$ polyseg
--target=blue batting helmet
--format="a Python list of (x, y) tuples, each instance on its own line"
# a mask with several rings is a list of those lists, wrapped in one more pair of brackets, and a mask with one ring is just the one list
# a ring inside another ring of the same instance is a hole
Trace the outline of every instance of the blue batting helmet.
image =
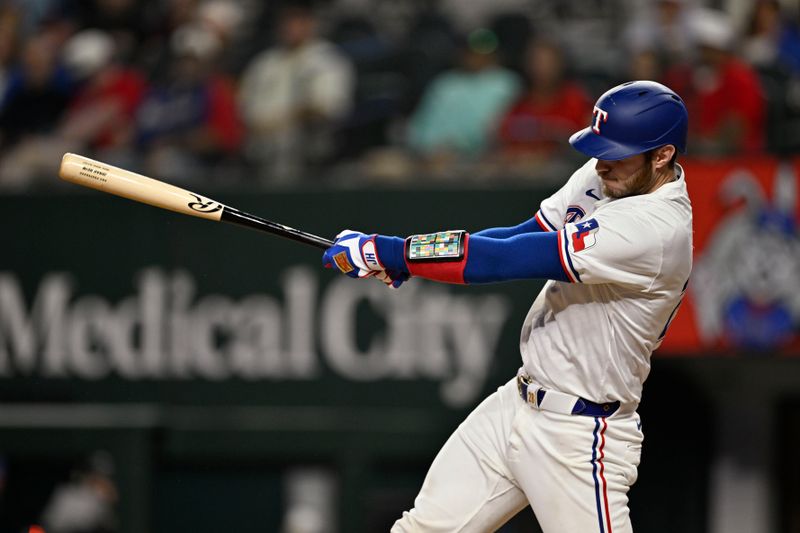
[(651, 81), (632, 81), (615, 87), (609, 90), (599, 98), (594, 108), (590, 126), (573, 134), (568, 142), (579, 151), (591, 157), (604, 160), (619, 160), (669, 144), (674, 145), (678, 151), (685, 154), (688, 123), (688, 113), (683, 100), (673, 91), (662, 84)]

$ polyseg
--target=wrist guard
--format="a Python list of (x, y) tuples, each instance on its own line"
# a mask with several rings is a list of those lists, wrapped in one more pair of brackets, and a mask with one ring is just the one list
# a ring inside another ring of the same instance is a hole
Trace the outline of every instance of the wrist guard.
[(431, 262), (460, 261), (465, 256), (465, 245), (467, 233), (463, 230), (452, 230), (434, 233), (414, 235), (407, 238), (405, 244), (405, 257), (408, 262)]
[(468, 246), (469, 234), (463, 230), (452, 230), (428, 234), (412, 235), (406, 239), (404, 253), (406, 264), (411, 275), (449, 283), (464, 283), (464, 270), (468, 254)]

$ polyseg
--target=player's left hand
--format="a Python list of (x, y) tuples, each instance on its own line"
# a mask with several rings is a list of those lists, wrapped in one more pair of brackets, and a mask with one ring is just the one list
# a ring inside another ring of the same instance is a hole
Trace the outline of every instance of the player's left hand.
[(397, 288), (410, 276), (405, 272), (396, 272), (392, 270), (386, 270), (380, 260), (375, 242), (376, 234), (368, 235), (350, 230), (345, 230), (337, 235), (334, 245), (327, 249), (323, 255), (323, 265), (327, 268), (335, 268), (347, 276), (354, 278), (376, 277), (391, 288)]

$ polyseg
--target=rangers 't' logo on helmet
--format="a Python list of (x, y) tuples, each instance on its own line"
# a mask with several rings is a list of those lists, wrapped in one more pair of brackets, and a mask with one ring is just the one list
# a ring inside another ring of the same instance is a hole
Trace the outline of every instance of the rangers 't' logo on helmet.
[(594, 105), (593, 112), (593, 120), (592, 131), (597, 134), (600, 134), (600, 126), (601, 122), (606, 122), (608, 117), (608, 113), (600, 108)]

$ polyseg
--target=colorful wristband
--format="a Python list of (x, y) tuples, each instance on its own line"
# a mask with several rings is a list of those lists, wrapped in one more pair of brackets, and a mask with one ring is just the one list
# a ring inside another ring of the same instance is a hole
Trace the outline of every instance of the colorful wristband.
[(442, 282), (464, 284), (464, 270), (468, 255), (469, 234), (461, 229), (430, 234), (414, 235), (407, 238), (405, 244), (405, 259), (408, 270), (411, 275)]
[(458, 261), (464, 258), (465, 230), (450, 230), (435, 233), (412, 235), (406, 239), (405, 248), (405, 257), (408, 262), (433, 262)]

